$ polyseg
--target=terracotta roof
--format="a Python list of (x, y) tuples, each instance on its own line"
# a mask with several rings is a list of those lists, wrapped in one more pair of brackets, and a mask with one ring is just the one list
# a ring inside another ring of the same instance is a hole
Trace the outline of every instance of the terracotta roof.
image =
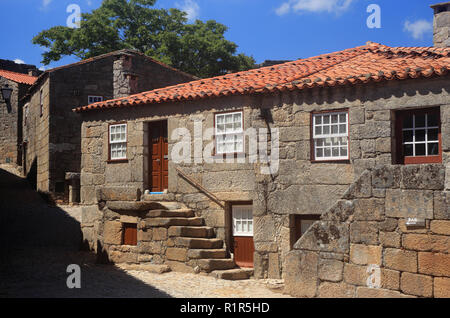
[(34, 84), (38, 77), (32, 76), (30, 76), (26, 74), (20, 73), (4, 70), (0, 70), (0, 76), (15, 82), (30, 85)]
[(92, 110), (160, 103), (183, 101), (226, 96), (299, 90), (316, 87), (329, 87), (354, 84), (423, 77), (440, 76), (447, 74), (450, 68), (450, 48), (414, 47), (390, 47), (368, 41), (367, 45), (332, 53), (286, 63), (212, 78), (199, 80), (137, 94), (126, 97), (96, 103), (74, 109), (77, 112)]

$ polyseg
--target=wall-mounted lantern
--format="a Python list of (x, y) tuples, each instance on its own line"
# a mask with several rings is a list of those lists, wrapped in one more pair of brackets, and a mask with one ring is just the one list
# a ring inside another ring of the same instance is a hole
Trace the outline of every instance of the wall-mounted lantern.
[(8, 112), (11, 112), (11, 109), (10, 100), (13, 89), (11, 87), (10, 89), (7, 83), (5, 86), (6, 87), (1, 87), (0, 90), (2, 96), (6, 103)]

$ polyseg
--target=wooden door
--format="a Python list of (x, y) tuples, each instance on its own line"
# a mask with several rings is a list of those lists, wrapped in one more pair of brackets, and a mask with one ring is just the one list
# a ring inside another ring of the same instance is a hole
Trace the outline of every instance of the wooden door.
[(151, 192), (162, 192), (168, 188), (168, 140), (167, 121), (159, 121), (157, 122), (150, 122), (149, 127), (150, 163), (149, 162), (150, 170)]
[(253, 241), (253, 224), (252, 205), (236, 205), (232, 207), (233, 229), (234, 257), (235, 262), (238, 266), (243, 267), (253, 267), (254, 242)]

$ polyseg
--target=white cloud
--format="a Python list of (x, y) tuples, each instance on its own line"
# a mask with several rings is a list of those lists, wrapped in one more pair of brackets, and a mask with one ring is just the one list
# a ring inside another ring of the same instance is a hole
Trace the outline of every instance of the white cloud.
[(53, 1), (51, 0), (43, 0), (42, 2), (42, 6), (45, 7), (46, 7)]
[(410, 33), (414, 39), (422, 39), (425, 33), (431, 32), (433, 29), (432, 23), (426, 20), (418, 20), (414, 22), (411, 22), (407, 20), (404, 25), (404, 31), (406, 31)]
[(44, 66), (42, 66), (38, 69), (41, 71), (45, 71), (46, 69), (46, 67)]
[(16, 59), (13, 61), (17, 64), (24, 64), (26, 63), (22, 60), (20, 59)]
[(275, 10), (278, 15), (283, 15), (293, 11), (298, 13), (305, 12), (322, 13), (320, 12), (336, 13), (340, 13), (348, 9), (352, 2), (357, 0), (290, 0), (283, 3), (280, 7)]
[(181, 10), (186, 12), (187, 13), (187, 17), (189, 21), (193, 21), (199, 17), (200, 12), (200, 8), (198, 4), (195, 1), (191, 0), (184, 0), (184, 3), (181, 4), (177, 3), (176, 4), (177, 7)]

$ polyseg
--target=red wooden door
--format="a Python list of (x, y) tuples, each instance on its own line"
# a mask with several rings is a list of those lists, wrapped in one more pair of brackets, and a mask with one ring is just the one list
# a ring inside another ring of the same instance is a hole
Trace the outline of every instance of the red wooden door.
[(149, 164), (150, 168), (151, 192), (161, 192), (168, 188), (168, 140), (167, 121), (150, 122), (149, 135), (150, 139), (149, 143), (150, 147), (150, 162)]
[(252, 205), (237, 205), (232, 207), (233, 227), (233, 236), (234, 258), (236, 264), (241, 267), (253, 267), (254, 244), (253, 239), (253, 226)]

